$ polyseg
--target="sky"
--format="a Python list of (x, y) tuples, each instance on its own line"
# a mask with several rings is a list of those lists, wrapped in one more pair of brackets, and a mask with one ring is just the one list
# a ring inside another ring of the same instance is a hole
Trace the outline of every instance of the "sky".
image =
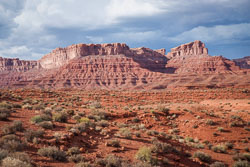
[(17, 58), (28, 60), (35, 60), (39, 59), (45, 54), (58, 47), (65, 47), (73, 44), (82, 43), (126, 43), (130, 48), (143, 47), (154, 49), (165, 48), (168, 52), (172, 48), (188, 42), (196, 40), (200, 40), (205, 43), (210, 55), (222, 55), (230, 59), (250, 56), (250, 0), (0, 0), (0, 57)]

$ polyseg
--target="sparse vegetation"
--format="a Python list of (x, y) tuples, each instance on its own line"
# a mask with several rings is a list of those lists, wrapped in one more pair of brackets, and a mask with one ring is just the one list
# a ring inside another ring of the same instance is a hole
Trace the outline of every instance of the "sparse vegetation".
[(65, 161), (66, 159), (66, 153), (63, 151), (62, 151), (55, 147), (45, 147), (40, 149), (39, 148), (38, 153), (39, 155), (51, 158), (51, 159), (61, 161)]

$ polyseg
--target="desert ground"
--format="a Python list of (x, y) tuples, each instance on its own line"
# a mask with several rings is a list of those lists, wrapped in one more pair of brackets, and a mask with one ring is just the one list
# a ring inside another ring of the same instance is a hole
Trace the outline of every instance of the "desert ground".
[(141, 167), (154, 166), (190, 166), (194, 167), (203, 166), (211, 166), (215, 167), (228, 166), (240, 167), (249, 165), (250, 157), (249, 149), (250, 145), (250, 88), (215, 88), (213, 89), (185, 89), (141, 91), (120, 91), (94, 90), (90, 91), (65, 89), (61, 90), (48, 90), (30, 89), (0, 90), (0, 162), (5, 158), (4, 163), (8, 163), (8, 158), (14, 158), (22, 162), (24, 166), (59, 167), (75, 166), (80, 167), (95, 166), (118, 167), (137, 166)]

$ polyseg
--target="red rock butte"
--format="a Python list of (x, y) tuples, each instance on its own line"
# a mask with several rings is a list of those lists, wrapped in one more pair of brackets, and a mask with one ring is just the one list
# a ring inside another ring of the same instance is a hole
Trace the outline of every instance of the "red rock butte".
[(154, 50), (147, 48), (130, 48), (125, 44), (121, 43), (105, 44), (78, 44), (69, 46), (65, 48), (57, 48), (37, 61), (28, 61), (16, 59), (0, 58), (0, 87), (16, 88), (23, 87), (46, 88), (69, 88), (92, 89), (160, 89), (180, 87), (186, 88), (201, 87), (213, 87), (236, 86), (243, 87), (248, 86), (249, 80), (249, 69), (246, 68), (247, 59), (231, 60), (225, 58), (221, 56), (210, 56), (204, 43), (200, 41), (194, 41), (171, 49), (167, 55), (165, 49)]

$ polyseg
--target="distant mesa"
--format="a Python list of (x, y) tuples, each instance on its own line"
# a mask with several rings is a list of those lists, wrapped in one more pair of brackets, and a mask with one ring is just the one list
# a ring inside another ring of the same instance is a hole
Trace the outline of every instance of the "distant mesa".
[[(249, 68), (249, 57), (232, 61), (221, 56), (210, 56), (204, 43), (200, 41), (194, 41), (171, 49), (167, 55), (165, 49), (152, 50), (152, 49), (143, 47), (139, 48), (131, 48), (123, 43), (101, 44), (77, 44), (69, 46), (65, 48), (57, 48), (37, 61), (27, 61), (16, 59), (0, 58), (0, 87), (7, 87), (14, 88), (23, 87), (48, 88), (73, 88), (96, 89), (104, 88), (105, 89), (152, 89), (155, 87), (161, 88), (180, 87), (186, 87), (192, 85), (199, 85), (205, 86), (211, 84), (223, 85), (244, 85), (243, 81), (239, 84), (234, 79), (230, 81), (228, 77), (244, 75), (249, 75), (249, 71), (240, 68)], [(202, 78), (204, 75), (217, 76), (222, 74), (226, 77), (208, 80), (209, 77)]]

